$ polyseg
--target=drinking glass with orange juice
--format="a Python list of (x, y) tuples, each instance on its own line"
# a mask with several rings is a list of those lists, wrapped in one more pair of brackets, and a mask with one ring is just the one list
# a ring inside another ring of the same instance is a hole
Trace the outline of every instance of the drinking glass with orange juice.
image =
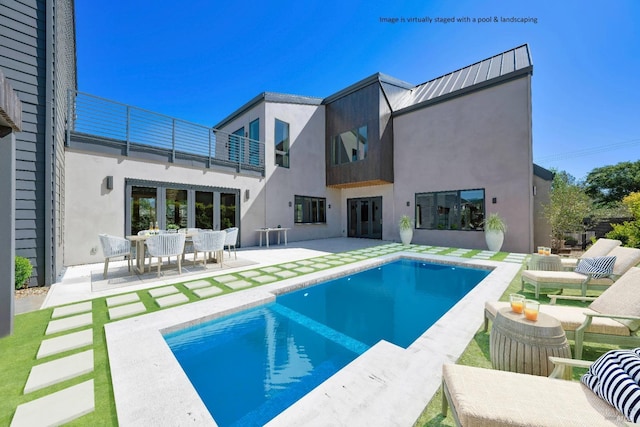
[(517, 294), (510, 294), (510, 298), (511, 310), (516, 313), (523, 313), (525, 297), (523, 295)]
[(538, 316), (540, 304), (538, 301), (534, 300), (528, 300), (528, 299), (524, 301), (524, 312), (525, 318), (532, 321), (536, 321)]

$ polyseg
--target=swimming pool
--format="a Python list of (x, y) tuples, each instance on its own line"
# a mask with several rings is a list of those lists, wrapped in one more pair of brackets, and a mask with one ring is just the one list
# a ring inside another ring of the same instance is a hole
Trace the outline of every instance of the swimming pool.
[(275, 302), (167, 334), (165, 338), (185, 372), (219, 425), (262, 425), (350, 362), (381, 339), (406, 348), (484, 278), (490, 270), (401, 259), (364, 271), (278, 296)]

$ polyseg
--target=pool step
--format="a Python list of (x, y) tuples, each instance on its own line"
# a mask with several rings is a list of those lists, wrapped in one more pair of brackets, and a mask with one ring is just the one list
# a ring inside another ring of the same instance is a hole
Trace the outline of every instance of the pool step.
[(280, 304), (276, 303), (269, 307), (274, 311), (307, 328), (319, 334), (325, 338), (359, 355), (363, 353), (370, 348), (370, 346), (329, 327)]

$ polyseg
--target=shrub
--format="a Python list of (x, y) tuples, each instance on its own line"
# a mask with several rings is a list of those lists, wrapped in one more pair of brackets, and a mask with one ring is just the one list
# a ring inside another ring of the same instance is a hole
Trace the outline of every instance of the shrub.
[(21, 289), (30, 278), (32, 274), (33, 267), (28, 259), (20, 256), (15, 256), (15, 289)]

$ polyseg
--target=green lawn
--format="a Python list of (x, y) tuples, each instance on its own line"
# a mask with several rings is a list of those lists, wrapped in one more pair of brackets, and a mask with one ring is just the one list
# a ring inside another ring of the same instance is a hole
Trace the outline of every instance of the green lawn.
[[(24, 395), (23, 390), (32, 367), (39, 364), (86, 350), (87, 348), (79, 349), (37, 360), (36, 355), (40, 345), (44, 338), (45, 330), (53, 312), (51, 308), (15, 316), (14, 335), (0, 339), (0, 353), (2, 357), (0, 370), (0, 425), (9, 425), (17, 406), (21, 404), (93, 378), (95, 383), (95, 411), (79, 418), (67, 425), (76, 425), (117, 426), (117, 421), (104, 330), (104, 325), (109, 322), (106, 298), (92, 299), (94, 368), (93, 372)], [(459, 363), (490, 368), (489, 355), (489, 335), (480, 330), (469, 345), (460, 359)], [(429, 404), (416, 424), (420, 426), (433, 425), (453, 425), (450, 418), (442, 418), (440, 414), (440, 397), (438, 393)], [(339, 254), (341, 258), (347, 256), (355, 258), (353, 262), (407, 249), (398, 244), (387, 244), (373, 248)], [(135, 291), (147, 309), (147, 313), (161, 310), (146, 290)], [(593, 360), (609, 348), (585, 346), (585, 358)], [(192, 301), (200, 299), (182, 284), (177, 284), (176, 287)], [(520, 290), (520, 279), (518, 274), (505, 294)], [(215, 276), (211, 281), (224, 290), (223, 295), (234, 291), (223, 284), (214, 282)], [(416, 245), (412, 245), (413, 252), (422, 253), (429, 248)], [(500, 252), (494, 256), (492, 260), (502, 260), (509, 254)], [(463, 256), (469, 258), (480, 251), (471, 251)], [(323, 257), (311, 258), (315, 262), (323, 262)], [(454, 249), (445, 249), (440, 254), (450, 253)], [(67, 333), (63, 332), (45, 337), (50, 338)], [(252, 282), (252, 286), (260, 286), (259, 282)], [(251, 280), (237, 275), (238, 279)]]

